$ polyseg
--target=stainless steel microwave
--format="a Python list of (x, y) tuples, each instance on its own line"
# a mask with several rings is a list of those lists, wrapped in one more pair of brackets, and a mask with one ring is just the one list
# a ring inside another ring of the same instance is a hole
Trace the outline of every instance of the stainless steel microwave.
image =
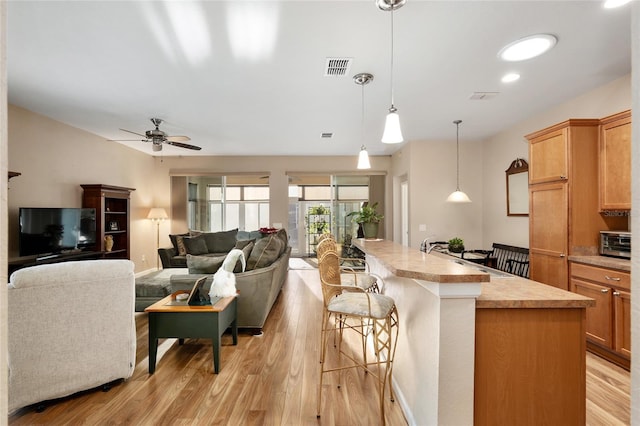
[(601, 255), (625, 258), (631, 258), (631, 233), (624, 231), (600, 231), (600, 253)]

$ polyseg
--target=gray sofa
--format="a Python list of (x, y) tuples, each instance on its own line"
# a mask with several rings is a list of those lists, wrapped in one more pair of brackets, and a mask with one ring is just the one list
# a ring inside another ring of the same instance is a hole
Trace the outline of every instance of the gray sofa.
[(159, 248), (158, 253), (162, 263), (163, 269), (172, 268), (183, 268), (187, 267), (187, 254), (209, 257), (214, 257), (225, 256), (236, 245), (237, 241), (248, 240), (255, 240), (263, 237), (262, 233), (258, 231), (240, 231), (237, 229), (227, 231), (211, 232), (191, 231), (187, 233), (169, 235), (173, 247)]
[[(234, 246), (243, 250), (245, 254), (247, 270), (241, 273), (241, 265), (236, 265), (235, 273), (238, 296), (238, 328), (261, 329), (286, 279), (291, 251), (285, 230), (281, 230), (277, 233), (264, 236), (260, 233), (242, 233)], [(197, 279), (204, 276), (208, 276), (203, 288), (206, 295), (209, 291), (213, 275), (222, 263), (227, 254), (208, 253), (200, 255), (184, 255), (184, 268), (173, 267), (140, 277), (136, 279), (136, 311), (140, 311), (156, 301), (179, 290), (190, 290)], [(251, 235), (261, 238), (248, 240), (243, 239)], [(171, 262), (182, 262), (175, 259)]]
[[(235, 274), (236, 280), (236, 287), (238, 291), (238, 327), (249, 329), (262, 329), (269, 313), (287, 277), (289, 259), (292, 247), (287, 247), (273, 263), (268, 266)], [(190, 290), (198, 278), (209, 275), (203, 286), (205, 294), (208, 294), (212, 281), (212, 274), (175, 274), (170, 277), (170, 292), (181, 290)]]

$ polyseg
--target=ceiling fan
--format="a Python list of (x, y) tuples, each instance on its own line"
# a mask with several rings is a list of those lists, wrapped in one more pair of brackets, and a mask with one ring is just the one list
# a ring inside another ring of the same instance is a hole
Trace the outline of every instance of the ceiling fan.
[(182, 148), (194, 150), (201, 150), (201, 147), (185, 143), (182, 143), (190, 140), (189, 136), (173, 136), (167, 135), (167, 133), (159, 129), (159, 125), (164, 121), (158, 118), (150, 118), (151, 121), (155, 127), (155, 129), (146, 131), (145, 134), (142, 134), (124, 129), (119, 129), (125, 132), (131, 133), (144, 138), (145, 139), (119, 140), (113, 140), (116, 141), (133, 141), (152, 142), (152, 148), (154, 152), (161, 151), (163, 144), (166, 144)]

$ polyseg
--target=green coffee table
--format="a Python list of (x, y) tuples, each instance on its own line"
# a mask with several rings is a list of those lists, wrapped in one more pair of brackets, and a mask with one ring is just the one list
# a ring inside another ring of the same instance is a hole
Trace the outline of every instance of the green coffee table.
[(190, 306), (185, 303), (176, 302), (174, 294), (164, 298), (145, 309), (149, 316), (149, 374), (155, 373), (158, 342), (158, 338), (178, 338), (181, 344), (184, 338), (205, 338), (212, 339), (213, 345), (213, 359), (214, 373), (218, 374), (220, 367), (220, 346), (221, 336), (227, 328), (231, 327), (234, 346), (238, 341), (237, 314), (237, 300), (236, 296), (219, 299), (214, 305)]

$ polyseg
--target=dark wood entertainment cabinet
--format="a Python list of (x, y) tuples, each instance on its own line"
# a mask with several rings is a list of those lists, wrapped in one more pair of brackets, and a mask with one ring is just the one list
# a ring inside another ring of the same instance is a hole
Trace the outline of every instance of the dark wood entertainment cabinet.
[(19, 269), (39, 265), (81, 260), (89, 260), (100, 259), (104, 257), (104, 253), (99, 251), (71, 251), (71, 252), (47, 255), (34, 255), (17, 257), (8, 259), (8, 275)]
[[(130, 188), (100, 184), (82, 184), (83, 192), (82, 207), (95, 208), (96, 212), (96, 244), (94, 251), (103, 253), (105, 259), (130, 259), (130, 193), (136, 189)], [(105, 242), (105, 236), (111, 236), (113, 240), (113, 247), (111, 251), (106, 251)]]

